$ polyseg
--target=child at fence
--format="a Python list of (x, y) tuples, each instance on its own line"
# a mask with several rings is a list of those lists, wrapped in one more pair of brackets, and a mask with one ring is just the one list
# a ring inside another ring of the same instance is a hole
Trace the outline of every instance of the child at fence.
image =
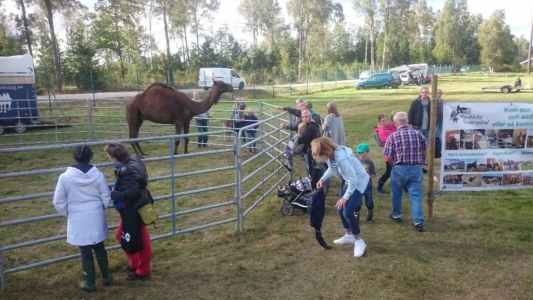
[(298, 140), (303, 132), (305, 131), (307, 127), (307, 123), (300, 123), (298, 126), (298, 130), (297, 132), (293, 137), (287, 146), (286, 145), (285, 153), (287, 157), (287, 163), (283, 165), (287, 170), (292, 171), (293, 165), (293, 155), (296, 153), (301, 153), (304, 145), (299, 143)]
[[(362, 165), (365, 169), (367, 173), (370, 177), (368, 184), (363, 194), (365, 199), (365, 204), (367, 208), (367, 214), (366, 221), (371, 222), (373, 218), (373, 210), (374, 206), (372, 196), (372, 179), (376, 174), (374, 166), (373, 161), (368, 157), (370, 149), (369, 145), (365, 143), (362, 143), (358, 145), (356, 152), (358, 153), (358, 158)], [(359, 217), (361, 206), (355, 206), (355, 215), (359, 221)]]
[(104, 210), (108, 207), (110, 200), (110, 192), (104, 175), (94, 166), (90, 163), (93, 153), (89, 146), (81, 145), (74, 148), (74, 156), (75, 164), (67, 169), (59, 178), (53, 197), (53, 205), (59, 214), (68, 218), (67, 225), (67, 242), (80, 248), (82, 269), (86, 279), (79, 284), (79, 288), (84, 291), (91, 292), (96, 290), (95, 278), (96, 274), (93, 254), (94, 250), (104, 284), (108, 286), (111, 282), (109, 271), (108, 258), (104, 243), (108, 236), (108, 229)]
[[(248, 143), (253, 141), (255, 142), (248, 144), (248, 148), (251, 153), (255, 153), (257, 151), (256, 148), (256, 142), (254, 141), (256, 138), (258, 125), (256, 124), (256, 125), (252, 127), (247, 129), (246, 131), (248, 139)], [(258, 120), (254, 113), (254, 111), (251, 107), (248, 111), (248, 114), (244, 117), (245, 121), (245, 126), (251, 125), (256, 123), (258, 122)]]

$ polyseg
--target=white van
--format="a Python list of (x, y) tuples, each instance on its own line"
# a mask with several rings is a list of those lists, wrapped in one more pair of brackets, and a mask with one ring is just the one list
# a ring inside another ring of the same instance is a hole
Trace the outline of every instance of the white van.
[(214, 80), (220, 80), (227, 84), (231, 84), (234, 88), (243, 89), (246, 85), (245, 79), (240, 76), (237, 72), (232, 69), (224, 68), (200, 68), (199, 73), (199, 77), (198, 86), (202, 88), (207, 91), (212, 85)]

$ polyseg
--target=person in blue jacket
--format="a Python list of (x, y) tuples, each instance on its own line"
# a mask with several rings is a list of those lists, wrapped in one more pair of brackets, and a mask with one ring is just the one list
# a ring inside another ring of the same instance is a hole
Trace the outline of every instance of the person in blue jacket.
[(326, 180), (333, 176), (337, 177), (345, 182), (341, 190), (341, 197), (335, 205), (337, 209), (346, 234), (339, 239), (334, 240), (334, 244), (341, 245), (349, 244), (354, 246), (354, 257), (360, 257), (365, 253), (366, 245), (362, 238), (358, 220), (354, 214), (355, 208), (361, 205), (364, 192), (370, 179), (366, 171), (358, 159), (354, 155), (351, 149), (347, 147), (337, 145), (332, 139), (325, 137), (321, 137), (311, 141), (311, 149), (313, 158), (318, 162), (327, 162), (328, 168), (324, 174), (316, 184), (317, 189), (321, 188)]
[[(257, 130), (258, 126), (256, 123), (258, 122), (258, 118), (255, 116), (254, 111), (251, 107), (248, 111), (248, 114), (244, 117), (245, 121), (245, 126), (256, 124), (256, 125), (252, 127), (247, 129), (246, 132), (248, 138), (248, 142), (250, 142), (256, 139), (257, 135)], [(256, 146), (256, 142), (254, 141), (255, 142), (248, 144), (248, 148), (251, 153), (255, 153), (257, 151)]]

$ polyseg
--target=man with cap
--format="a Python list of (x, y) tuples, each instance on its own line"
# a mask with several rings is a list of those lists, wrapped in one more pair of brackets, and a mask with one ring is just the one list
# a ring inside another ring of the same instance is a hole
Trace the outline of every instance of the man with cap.
[[(369, 145), (365, 143), (360, 143), (355, 151), (358, 153), (358, 158), (362, 165), (365, 169), (367, 173), (370, 177), (370, 179), (363, 195), (365, 200), (365, 205), (367, 208), (367, 214), (366, 221), (371, 222), (373, 218), (373, 210), (374, 206), (372, 196), (372, 179), (376, 174), (374, 164), (372, 160), (368, 157), (370, 149)], [(359, 215), (361, 206), (355, 207), (355, 215), (359, 221)]]

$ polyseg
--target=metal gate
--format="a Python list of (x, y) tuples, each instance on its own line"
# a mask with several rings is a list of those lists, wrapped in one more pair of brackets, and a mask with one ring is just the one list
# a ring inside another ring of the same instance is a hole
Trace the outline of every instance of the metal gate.
[[(150, 228), (152, 240), (156, 240), (216, 226), (233, 223), (237, 231), (245, 227), (245, 217), (291, 176), (280, 164), (280, 158), (283, 154), (289, 134), (279, 129), (285, 113), (279, 113), (269, 104), (255, 102), (259, 105), (258, 118), (258, 134), (255, 140), (242, 141), (242, 135), (252, 124), (239, 130), (216, 130), (208, 133), (209, 137), (208, 147), (197, 148), (186, 154), (173, 155), (175, 138), (189, 138), (193, 140), (203, 134), (167, 135), (132, 140), (126, 139), (118, 140), (124, 144), (137, 140), (152, 154), (144, 160), (149, 173), (149, 187), (156, 201), (155, 206), (159, 216), (157, 229)], [(8, 171), (0, 172), (0, 209), (0, 275), (3, 289), (7, 288), (6, 275), (13, 273), (80, 257), (76, 248), (66, 244), (66, 229), (65, 218), (56, 213), (51, 202), (58, 176), (66, 169), (74, 147), (83, 143), (76, 143), (10, 148), (0, 148), (0, 160)], [(108, 161), (102, 148), (108, 140), (82, 142), (92, 147), (95, 154), (92, 163), (112, 182), (114, 165)], [(120, 216), (112, 208), (105, 212), (110, 230), (116, 229)], [(120, 249), (118, 242), (111, 238), (106, 241), (108, 250)], [(257, 152), (249, 152), (247, 147), (256, 142)], [(44, 259), (42, 253), (50, 253)]]

